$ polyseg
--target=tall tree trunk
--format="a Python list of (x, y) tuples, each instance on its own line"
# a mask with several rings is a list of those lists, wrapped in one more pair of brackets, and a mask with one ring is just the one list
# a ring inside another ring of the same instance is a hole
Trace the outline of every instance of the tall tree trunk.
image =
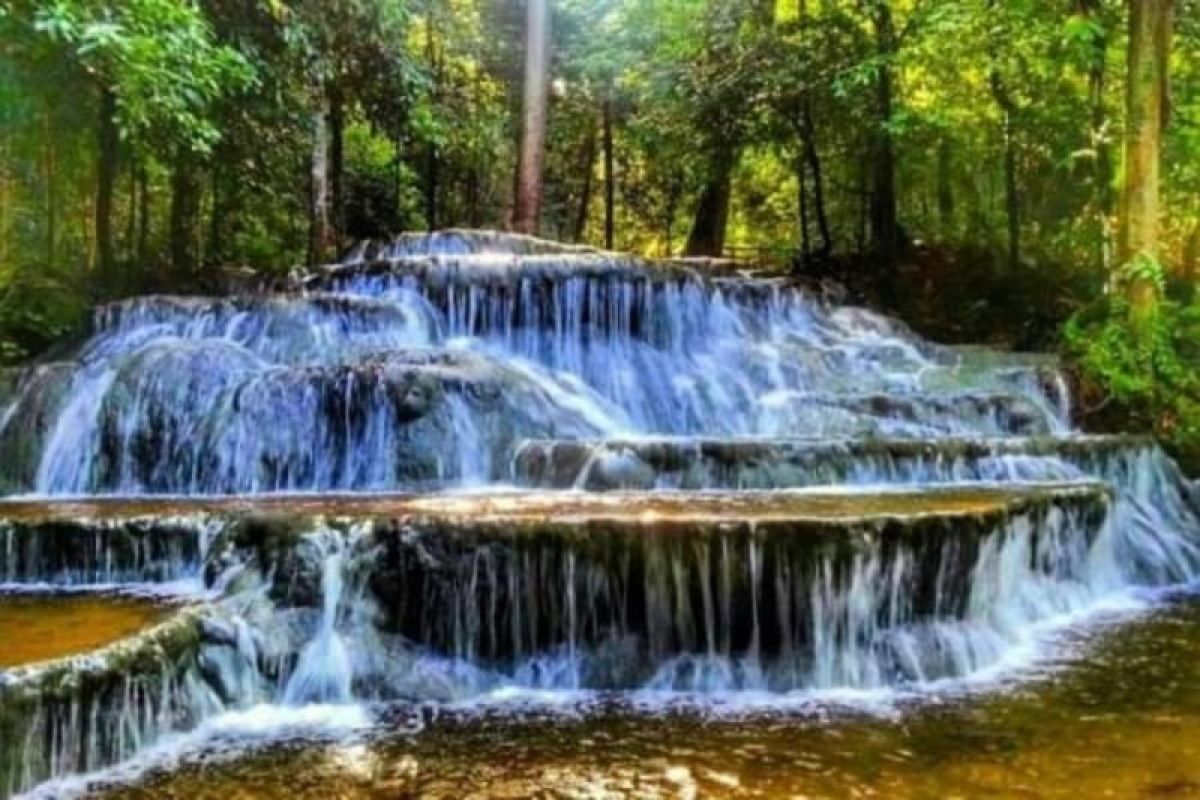
[(729, 209), (732, 191), (732, 176), (737, 156), (731, 147), (724, 147), (713, 156), (710, 174), (700, 196), (695, 217), (685, 249), (685, 256), (697, 256), (720, 257), (724, 251)]
[[(467, 213), (469, 224), (474, 228), (479, 228), (482, 224), (483, 167), (477, 156), (472, 156), (470, 164), (467, 183)], [(476, 70), (472, 85), (472, 98), (474, 107), (478, 107), (482, 104), (483, 86), (483, 70)]]
[(481, 182), (480, 167), (473, 162), (468, 170), (466, 190), (466, 209), (468, 224), (474, 228), (482, 226), (481, 201)]
[(811, 245), (809, 231), (809, 221), (806, 173), (806, 162), (802, 159), (797, 159), (795, 168), (798, 192), (798, 216), (801, 262), (807, 264), (811, 251)]
[(426, 148), (425, 159), (425, 189), (424, 193), (426, 226), (429, 231), (435, 231), (439, 225), (439, 200), (441, 163), (436, 143), (430, 142)]
[(1106, 66), (1110, 37), (1105, 26), (1098, 21), (1102, 11), (1101, 0), (1076, 0), (1076, 12), (1095, 21), (1091, 52), (1089, 56), (1088, 71), (1089, 103), (1091, 107), (1091, 129), (1088, 144), (1095, 152), (1094, 166), (1095, 200), (1098, 213), (1100, 235), (1097, 242), (1097, 260), (1106, 268), (1110, 267), (1114, 248), (1111, 223), (1114, 207), (1113, 177), (1114, 173), (1112, 149), (1109, 143), (1108, 128), (1108, 112), (1105, 100), (1106, 76)]
[(682, 193), (682, 181), (678, 177), (669, 183), (664, 211), (665, 251), (662, 256), (669, 258), (674, 255), (674, 241), (675, 223)]
[(1101, 0), (1076, 0), (1076, 13), (1095, 21), (1097, 32), (1092, 42), (1092, 51), (1089, 55), (1088, 73), (1089, 101), (1091, 109), (1091, 140), (1089, 144), (1095, 151), (1095, 175), (1098, 206), (1105, 216), (1111, 214), (1113, 207), (1112, 181), (1113, 177), (1112, 156), (1106, 133), (1108, 114), (1105, 102), (1106, 72), (1105, 67), (1110, 38), (1100, 23)]
[[(441, 164), (437, 141), (431, 139), (426, 146), (424, 172), (424, 191), (426, 226), (429, 231), (437, 230), (439, 223), (439, 197)], [(441, 102), (443, 75), (437, 45), (435, 13), (431, 4), (426, 17), (426, 55), (427, 65), (433, 78), (431, 86), (431, 102), (434, 108), (438, 108)]]
[(1005, 205), (1007, 224), (1007, 264), (1013, 268), (1019, 266), (1021, 249), (1020, 236), (1020, 203), (1017, 170), (1017, 158), (1015, 132), (1015, 122), (1016, 106), (997, 67), (993, 64), (989, 76), (989, 83), (993, 97), (1001, 111), (1004, 146), (1004, 171)]
[(896, 34), (889, 0), (872, 0), (872, 20), (876, 38), (876, 47), (880, 60), (875, 83), (875, 124), (873, 134), (873, 182), (870, 212), (870, 223), (873, 252), (884, 267), (893, 266), (899, 259), (903, 248), (902, 233), (898, 218), (898, 206), (895, 182), (896, 160), (895, 145), (890, 128), (894, 102), (894, 82), (892, 61), (897, 47)]
[(393, 203), (396, 210), (396, 219), (394, 223), (402, 230), (406, 228), (407, 219), (403, 212), (403, 198), (406, 186), (405, 161), (404, 157), (406, 138), (402, 130), (398, 130), (393, 133), (393, 144), (395, 155), (393, 159), (392, 192)]
[(806, 96), (802, 99), (801, 116), (803, 134), (802, 141), (805, 159), (812, 177), (813, 210), (821, 240), (821, 246), (817, 253), (819, 258), (826, 261), (832, 254), (832, 239), (824, 195), (824, 172), (816, 142), (816, 131), (811, 98)]
[(145, 165), (141, 163), (138, 168), (137, 180), (139, 189), (138, 229), (136, 251), (136, 258), (139, 270), (144, 273), (148, 256), (149, 240), (150, 208), (150, 189), (148, 177)]
[(328, 125), (329, 147), (329, 241), (334, 250), (340, 247), (345, 228), (344, 154), (345, 100), (340, 87), (334, 85), (329, 93)]
[(131, 263), (136, 260), (137, 215), (138, 209), (138, 166), (136, 158), (129, 159), (128, 180), (129, 187), (126, 220), (126, 227), (123, 238), (124, 252), (127, 261)]
[(325, 263), (329, 260), (331, 239), (330, 219), (329, 147), (326, 102), (323, 97), (312, 117), (311, 189), (310, 194), (309, 244), (308, 261), (310, 266)]
[(520, 156), (513, 226), (519, 233), (537, 234), (541, 210), (543, 169), (545, 153), (545, 134), (547, 110), (550, 22), (548, 0), (526, 0), (527, 5), (524, 91)]
[[(1127, 121), (1125, 137), (1125, 179), (1121, 198), (1119, 242), (1119, 261), (1126, 263), (1143, 254), (1156, 259), (1159, 255), (1160, 167), (1162, 138), (1169, 112), (1168, 87), (1174, 0), (1130, 0), (1127, 95)], [(1153, 310), (1156, 303), (1155, 286), (1145, 279), (1131, 280), (1128, 290), (1134, 316), (1139, 316)]]
[(99, 273), (110, 291), (115, 280), (115, 247), (113, 229), (113, 210), (115, 189), (118, 172), (119, 148), (120, 142), (116, 119), (117, 108), (115, 95), (106, 88), (101, 88), (100, 95), (98, 130), (98, 158), (95, 203), (95, 225), (99, 258)]
[(11, 184), (9, 176), (9, 149), (7, 141), (0, 141), (0, 269), (7, 267), (9, 238), (8, 234), (9, 224), (9, 215)]
[(864, 160), (859, 164), (857, 186), (857, 206), (858, 210), (855, 240), (856, 244), (856, 255), (861, 259), (866, 253), (868, 238), (872, 194), (870, 184), (872, 168), (868, 161)]
[(207, 251), (205, 257), (207, 263), (219, 266), (225, 261), (224, 244), (226, 223), (225, 218), (225, 200), (222, 190), (222, 174), (221, 164), (226, 162), (218, 152), (218, 156), (212, 160), (210, 179), (210, 187), (211, 205), (209, 223), (209, 231)]
[(42, 169), (43, 173), (45, 209), (45, 245), (46, 265), (54, 268), (57, 255), (57, 221), (58, 207), (57, 184), (57, 154), (54, 141), (54, 127), (51, 117), (48, 112), (44, 117), (44, 136)]
[(952, 179), (953, 175), (953, 154), (949, 138), (944, 135), (939, 140), (937, 151), (936, 180), (937, 205), (939, 225), (943, 239), (950, 239), (953, 233), (955, 204)]
[(605, 99), (603, 110), (603, 150), (605, 195), (604, 220), (604, 247), (611, 251), (615, 245), (615, 197), (616, 191), (614, 125), (614, 108), (610, 90)]
[(578, 211), (573, 230), (573, 240), (577, 242), (584, 241), (590, 212), (593, 189), (593, 177), (596, 153), (597, 126), (594, 118), (588, 127), (583, 146), (582, 159), (582, 181)]
[[(801, 185), (802, 247), (806, 258), (810, 252), (807, 224), (807, 196), (805, 190), (805, 164), (812, 175), (812, 188), (813, 208), (822, 244), (817, 256), (826, 261), (832, 254), (833, 247), (824, 194), (824, 177), (823, 168), (816, 142), (816, 128), (812, 96), (807, 91), (801, 95), (797, 123), (803, 158), (797, 169)], [(806, 0), (798, 0), (796, 10), (799, 24), (803, 27), (808, 25), (808, 5)]]
[(1195, 293), (1200, 283), (1200, 219), (1196, 219), (1192, 222), (1189, 234), (1185, 241), (1182, 258), (1182, 274), (1191, 292)]
[(170, 229), (170, 247), (172, 266), (175, 274), (181, 278), (189, 278), (195, 275), (198, 269), (198, 229), (201, 189), (195, 156), (185, 147), (179, 147), (173, 167), (171, 186)]
[(335, 248), (341, 245), (342, 238), (346, 233), (346, 105), (340, 88), (330, 92), (329, 113), (329, 206), (330, 216), (329, 233), (330, 241)]

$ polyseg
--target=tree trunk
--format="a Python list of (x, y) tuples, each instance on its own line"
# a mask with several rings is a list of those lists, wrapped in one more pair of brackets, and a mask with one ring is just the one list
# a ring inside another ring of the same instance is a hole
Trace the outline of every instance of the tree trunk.
[(545, 153), (545, 133), (547, 110), (550, 20), (548, 0), (527, 0), (525, 69), (521, 144), (513, 227), (520, 233), (537, 234), (541, 209), (543, 168)]
[(440, 160), (437, 147), (435, 143), (430, 142), (426, 150), (425, 159), (425, 213), (427, 230), (433, 231), (439, 227), (439, 195), (440, 173)]
[(798, 215), (801, 261), (807, 263), (811, 251), (809, 231), (809, 221), (806, 179), (806, 165), (804, 159), (798, 159), (795, 167), (798, 192)]
[[(822, 247), (816, 252), (821, 260), (828, 260), (832, 254), (833, 247), (824, 194), (824, 172), (816, 142), (816, 130), (812, 96), (806, 91), (801, 97), (797, 121), (803, 160), (797, 168), (801, 186), (802, 240), (802, 249), (806, 258), (811, 251), (807, 225), (807, 194), (805, 190), (805, 164), (812, 177), (812, 203)], [(796, 10), (800, 26), (808, 26), (808, 5), (806, 0), (798, 0)]]
[(213, 159), (211, 168), (210, 183), (211, 207), (210, 211), (208, 244), (205, 258), (207, 263), (218, 266), (222, 265), (225, 260), (224, 250), (225, 220), (225, 201), (221, 189), (221, 164), (226, 161), (219, 156)]
[(9, 156), (9, 150), (7, 141), (0, 141), (0, 268), (7, 267), (9, 238), (8, 234), (9, 222), (10, 189), (9, 168), (8, 164)]
[(46, 265), (54, 268), (57, 254), (57, 218), (58, 208), (57, 185), (57, 155), (54, 142), (54, 127), (50, 115), (46, 114), (44, 119), (43, 178), (45, 189), (45, 245)]
[(1194, 298), (1200, 283), (1200, 218), (1192, 222), (1189, 235), (1185, 241), (1182, 258), (1182, 274), (1189, 290)]
[(467, 217), (469, 225), (474, 228), (478, 228), (482, 225), (481, 202), (481, 184), (480, 169), (477, 164), (472, 164), (469, 169), (467, 178), (466, 195)]
[(138, 165), (132, 157), (129, 161), (128, 178), (128, 184), (129, 188), (125, 230), (123, 240), (123, 248), (126, 259), (131, 264), (135, 261), (136, 253), (137, 220), (138, 204)]
[(597, 131), (594, 118), (588, 128), (583, 146), (582, 161), (582, 184), (580, 192), (580, 201), (573, 231), (573, 240), (577, 242), (583, 242), (585, 238), (588, 220), (590, 215), (591, 199), (593, 191), (593, 176), (595, 163)]
[(937, 187), (937, 205), (939, 224), (942, 239), (947, 240), (953, 237), (954, 217), (955, 208), (952, 178), (953, 166), (953, 155), (948, 137), (942, 136), (938, 143), (937, 154), (936, 181)]
[(119, 149), (120, 143), (116, 119), (117, 108), (115, 95), (106, 88), (102, 88), (100, 94), (98, 129), (98, 158), (95, 203), (95, 225), (99, 258), (99, 272), (107, 290), (111, 290), (116, 278), (116, 263), (113, 227), (113, 210), (115, 189), (118, 172)]
[[(426, 228), (432, 232), (438, 228), (439, 221), (440, 157), (437, 142), (431, 139), (427, 144), (425, 155), (424, 179), (425, 185), (424, 189)], [(426, 57), (428, 67), (433, 78), (431, 86), (431, 102), (435, 109), (440, 105), (442, 90), (442, 72), (437, 48), (435, 19), (432, 3), (426, 18)]]
[(1020, 203), (1017, 170), (1017, 159), (1015, 135), (1015, 122), (1016, 106), (998, 69), (994, 64), (990, 71), (989, 80), (992, 95), (1001, 111), (1004, 143), (1004, 170), (1005, 204), (1007, 224), (1007, 262), (1010, 268), (1016, 268), (1020, 262)]
[[(1112, 174), (1112, 157), (1106, 133), (1108, 115), (1104, 96), (1106, 80), (1105, 66), (1110, 38), (1106, 33), (1097, 33), (1089, 58), (1088, 71), (1089, 103), (1091, 107), (1091, 132), (1089, 144), (1095, 151), (1095, 168), (1096, 194), (1099, 208), (1104, 215), (1109, 215), (1113, 209)], [(1076, 0), (1076, 12), (1096, 23), (1098, 31), (1104, 31), (1099, 21), (1101, 10), (1101, 0)]]
[(861, 259), (866, 253), (872, 194), (870, 188), (870, 178), (872, 169), (868, 161), (864, 160), (859, 166), (858, 173), (857, 199), (858, 215), (856, 230), (856, 255)]
[(816, 131), (811, 98), (806, 96), (802, 101), (801, 116), (803, 133), (802, 142), (805, 159), (812, 177), (813, 210), (821, 240), (821, 246), (817, 253), (819, 258), (826, 261), (832, 254), (833, 244), (824, 196), (824, 177), (823, 168), (816, 142)]
[(194, 155), (184, 147), (179, 147), (172, 172), (170, 219), (170, 248), (173, 271), (178, 277), (186, 279), (196, 274), (198, 267), (198, 224), (201, 188)]
[(615, 176), (614, 117), (613, 101), (610, 93), (605, 100), (603, 110), (603, 140), (604, 162), (605, 205), (604, 226), (604, 243), (606, 249), (611, 250), (615, 247), (615, 193), (616, 189)]
[(681, 187), (682, 181), (677, 178), (670, 182), (667, 194), (664, 215), (665, 251), (662, 256), (669, 258), (674, 255), (674, 240), (675, 224), (682, 191)]
[[(1123, 265), (1141, 256), (1157, 259), (1159, 255), (1160, 165), (1162, 140), (1169, 113), (1169, 63), (1173, 17), (1173, 0), (1132, 0), (1130, 4), (1130, 25), (1127, 92), (1127, 122), (1125, 138), (1125, 179), (1121, 201), (1121, 219), (1119, 237), (1119, 260)], [(1130, 319), (1136, 331), (1157, 312), (1159, 290), (1149, 276), (1135, 275), (1127, 284), (1126, 291), (1130, 304)]]
[[(1155, 259), (1159, 256), (1160, 168), (1162, 138), (1169, 112), (1168, 87), (1173, 11), (1173, 0), (1130, 0), (1127, 96), (1127, 123), (1125, 137), (1125, 178), (1121, 200), (1119, 243), (1119, 260), (1126, 264), (1142, 254)], [(1157, 297), (1154, 285), (1144, 278), (1130, 281), (1128, 289), (1133, 314), (1138, 317), (1154, 309)]]
[(345, 229), (344, 157), (345, 104), (341, 89), (335, 86), (329, 92), (328, 128), (329, 216), (329, 243), (335, 250), (340, 246)]
[(147, 173), (144, 165), (139, 165), (137, 177), (139, 202), (136, 254), (137, 268), (141, 274), (145, 272), (148, 255), (149, 237), (150, 191)]
[(732, 175), (736, 157), (727, 147), (714, 157), (710, 176), (701, 193), (695, 217), (685, 249), (685, 256), (692, 257), (702, 256), (719, 257), (723, 255), (731, 194)]
[(9, 254), (9, 242), (10, 210), (12, 203), (12, 192), (13, 182), (10, 176), (10, 165), (11, 152), (9, 141), (0, 141), (0, 268), (7, 266)]
[(310, 266), (328, 262), (331, 241), (330, 226), (329, 143), (328, 139), (326, 103), (323, 98), (312, 117), (313, 133), (312, 139), (309, 244), (308, 261)]
[(873, 0), (873, 24), (875, 32), (877, 52), (881, 60), (875, 83), (875, 128), (873, 134), (873, 187), (870, 210), (870, 225), (874, 254), (884, 267), (892, 266), (899, 260), (903, 246), (901, 229), (899, 223), (895, 181), (896, 159), (894, 142), (890, 129), (894, 99), (893, 68), (891, 63), (897, 46), (893, 18), (888, 0)]

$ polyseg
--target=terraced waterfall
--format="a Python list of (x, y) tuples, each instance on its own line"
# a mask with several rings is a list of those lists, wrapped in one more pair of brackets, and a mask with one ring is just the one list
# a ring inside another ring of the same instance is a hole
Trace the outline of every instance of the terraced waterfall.
[(1026, 666), (1048, 633), (1108, 609), (1151, 605), (1157, 591), (1191, 582), (1200, 570), (1200, 497), (1151, 440), (1080, 435), (1071, 428), (1071, 397), (1052, 360), (929, 344), (895, 321), (785, 281), (703, 275), (681, 262), (654, 262), (497, 233), (450, 232), (363, 246), (343, 263), (296, 276), (272, 291), (216, 298), (143, 297), (98, 309), (93, 334), (64, 360), (30, 367), (14, 382), (0, 422), (0, 623), (9, 605), (64, 595), (121, 604), (151, 600), (161, 609), (118, 637), (0, 667), (0, 795), (81, 791), (120, 765), (155, 759), (187, 742), (235, 729), (356, 728), (399, 708), (440, 709), (606, 703), (687, 707), (700, 716), (715, 705), (778, 708), (822, 696), (926, 695)]

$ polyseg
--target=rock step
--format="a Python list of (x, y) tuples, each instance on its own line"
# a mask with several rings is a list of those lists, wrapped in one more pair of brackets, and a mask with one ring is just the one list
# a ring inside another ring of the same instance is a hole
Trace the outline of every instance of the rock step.
[(174, 582), (200, 577), (206, 545), (219, 527), (204, 514), (146, 516), (137, 518), (105, 519), (75, 511), (71, 503), (54, 504), (56, 511), (45, 510), (45, 504), (5, 504), (0, 514), (0, 583), (9, 586), (44, 584), (58, 587)]
[[(313, 670), (358, 698), (450, 700), (506, 686), (551, 689), (707, 691), (788, 691), (837, 686), (878, 687), (964, 675), (993, 662), (1021, 629), (1051, 614), (1068, 612), (1110, 586), (1102, 558), (1115, 533), (1108, 488), (1094, 482), (1027, 486), (959, 486), (900, 490), (659, 493), (491, 492), (486, 494), (177, 499), (89, 499), (69, 502), (7, 501), (0, 503), (2, 525), (25, 543), (64, 535), (62, 525), (121, 547), (131, 538), (188, 538), (205, 559), (206, 583), (228, 597), (196, 624), (137, 635), (102, 658), (76, 659), (67, 671), (42, 670), (0, 691), (0, 743), (0, 777), (0, 789), (19, 789), (51, 775), (91, 770), (127, 755), (133, 739), (149, 741), (168, 728), (185, 729), (215, 709), (286, 696)], [(35, 731), (37, 747), (30, 753), (18, 731)]]
[(591, 491), (669, 489), (769, 489), (827, 485), (902, 484), (1000, 480), (1073, 480), (1088, 475), (1105, 478), (1124, 461), (1155, 457), (1159, 453), (1151, 438), (1081, 435), (1056, 437), (962, 437), (826, 439), (795, 438), (640, 438), (634, 439), (534, 441), (523, 443), (513, 461), (511, 478), (519, 485), (543, 488), (577, 488)]
[[(342, 595), (353, 599), (339, 630), (351, 653), (357, 694), (377, 697), (457, 695), (508, 682), (531, 687), (625, 690), (654, 685), (679, 690), (724, 681), (720, 686), (788, 691), (819, 685), (872, 685), (965, 673), (996, 639), (989, 622), (992, 605), (1012, 598), (990, 596), (993, 587), (1009, 586), (1003, 593), (1047, 592), (1056, 604), (1092, 591), (1094, 551), (1109, 532), (1109, 491), (1095, 483), (1024, 487), (965, 487), (894, 492), (823, 492), (559, 494), (320, 499), (254, 507), (212, 543), (208, 578), (238, 573), (235, 583), (268, 581), (268, 595), (278, 609), (328, 609), (329, 564), (340, 563)], [(373, 642), (370, 654), (355, 654), (356, 642)]]
[[(835, 542), (863, 531), (906, 535), (954, 529), (955, 525), (987, 527), (1029, 510), (1056, 507), (1102, 509), (1108, 502), (1107, 488), (1094, 482), (1016, 486), (937, 487), (905, 490), (654, 493), (499, 492), (434, 495), (292, 495), (195, 498), (93, 498), (74, 500), (0, 500), (0, 582), (5, 584), (100, 585), (173, 582), (207, 576), (210, 583), (224, 566), (221, 550), (233, 535), (245, 553), (263, 553), (265, 545), (255, 538), (273, 527), (300, 534), (334, 523), (344, 528), (364, 523), (374, 531), (398, 530), (434, 533), (448, 541), (584, 540), (610, 537), (634, 542), (649, 535), (685, 540), (690, 537), (799, 537)], [(264, 570), (291, 558), (287, 535), (275, 543), (285, 547), (263, 563)], [(247, 539), (239, 534), (248, 526), (259, 532)]]
[(254, 515), (298, 519), (425, 521), (463, 525), (497, 525), (517, 535), (524, 526), (608, 524), (641, 527), (712, 524), (753, 526), (772, 522), (854, 523), (893, 519), (1008, 513), (1036, 504), (1095, 500), (1108, 496), (1104, 485), (1094, 481), (1066, 481), (1035, 484), (903, 487), (895, 489), (870, 488), (850, 490), (814, 489), (675, 492), (671, 491), (598, 493), (508, 490), (429, 494), (292, 494), (216, 497), (104, 496), (64, 499), (0, 499), (0, 524), (11, 530), (36, 527), (42, 537), (69, 535), (73, 523), (77, 532), (123, 529), (138, 535), (157, 526), (168, 532), (224, 526), (224, 522)]
[[(90, 772), (121, 762), (168, 731), (189, 729), (208, 712), (202, 692), (195, 691), (196, 657), (200, 642), (200, 608), (188, 606), (165, 611), (162, 619), (125, 637), (88, 651), (0, 671), (0, 798), (17, 794), (51, 778)], [(5, 597), (0, 595), (0, 617), (4, 612)]]
[[(0, 469), (0, 485), (9, 492), (231, 494), (256, 491), (391, 490), (472, 479), (483, 482), (504, 471), (517, 442), (529, 437), (595, 435), (598, 428), (569, 409), (570, 389), (544, 385), (528, 373), (474, 353), (416, 349), (364, 356), (352, 365), (340, 364), (269, 367), (223, 339), (182, 342), (173, 339), (146, 346), (95, 380), (68, 371), (47, 373), (46, 379), (31, 383), (11, 407), (11, 423), (0, 429), (0, 450), (9, 455)], [(93, 418), (60, 420), (59, 409), (81, 395), (97, 410)]]

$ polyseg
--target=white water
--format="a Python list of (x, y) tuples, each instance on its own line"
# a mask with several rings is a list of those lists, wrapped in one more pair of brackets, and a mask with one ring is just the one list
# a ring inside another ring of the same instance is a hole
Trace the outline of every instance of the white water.
[[(140, 298), (100, 310), (96, 335), (79, 351), (75, 365), (27, 382), (1, 418), (0, 448), (20, 449), (20, 457), (4, 468), (15, 487), (42, 494), (131, 493), (236, 493), (278, 491), (387, 490), (438, 483), (483, 483), (500, 479), (522, 438), (655, 434), (857, 436), (1005, 435), (1063, 432), (1069, 403), (1055, 371), (1032, 360), (989, 365), (986, 359), (924, 343), (896, 322), (861, 309), (830, 307), (800, 290), (777, 284), (703, 280), (694, 274), (610, 256), (569, 251), (521, 257), (499, 253), (411, 256), (382, 271), (351, 266), (320, 279), (321, 293), (217, 299)], [(34, 416), (50, 421), (45, 431), (27, 427)]]
[(345, 579), (345, 551), (350, 545), (342, 540), (339, 533), (330, 531), (316, 537), (315, 545), (319, 550), (322, 563), (321, 579), (322, 611), (316, 634), (301, 652), (297, 666), (284, 688), (282, 700), (286, 705), (301, 706), (308, 704), (344, 704), (352, 701), (353, 666), (346, 646), (338, 629), (339, 609), (343, 602)]
[[(953, 351), (925, 343), (891, 320), (863, 310), (832, 307), (786, 285), (717, 281), (599, 253), (556, 250), (534, 242), (445, 237), (399, 241), (388, 265), (353, 261), (291, 296), (203, 299), (145, 298), (101, 310), (96, 334), (69, 368), (38, 370), (0, 415), (0, 474), (12, 491), (42, 495), (279, 493), (494, 486), (521, 465), (526, 440), (601, 440), (549, 484), (613, 489), (629, 478), (660, 489), (771, 486), (908, 487), (970, 482), (1104, 481), (1115, 493), (1106, 517), (1060, 506), (1015, 516), (987, 530), (947, 529), (939, 538), (901, 545), (859, 529), (845, 546), (812, 550), (779, 534), (719, 532), (688, 540), (610, 535), (472, 540), (469, 530), (436, 532), (324, 520), (296, 544), (298, 568), (239, 555), (208, 586), (219, 601), (194, 659), (131, 679), (102, 705), (46, 705), (55, 718), (52, 736), (30, 739), (14, 787), (101, 768), (140, 752), (139, 763), (168, 763), (203, 742), (268, 738), (321, 729), (342, 737), (363, 727), (369, 701), (435, 703), (457, 708), (527, 705), (584, 709), (592, 699), (616, 697), (651, 709), (683, 701), (714, 709), (803, 707), (812, 702), (849, 702), (887, 709), (891, 699), (997, 680), (1038, 660), (1059, 628), (1147, 605), (1146, 589), (1191, 581), (1200, 569), (1200, 524), (1173, 463), (1144, 444), (1041, 450), (1023, 436), (1068, 436), (1070, 399), (1060, 375), (1042, 362)], [(197, 580), (217, 529), (182, 526), (167, 536), (98, 528), (49, 547), (39, 530), (0, 526), (0, 581), (17, 586)], [(654, 461), (607, 440), (665, 437), (756, 438), (769, 449), (747, 462), (714, 464), (689, 454)], [(823, 446), (840, 441), (809, 461), (773, 462), (773, 437)], [(873, 453), (881, 436), (927, 442), (924, 456)], [(52, 797), (83, 785), (68, 777), (38, 790)], [(316, 583), (316, 596), (295, 601), (289, 581)], [(977, 444), (971, 455), (955, 454), (962, 436)]]

